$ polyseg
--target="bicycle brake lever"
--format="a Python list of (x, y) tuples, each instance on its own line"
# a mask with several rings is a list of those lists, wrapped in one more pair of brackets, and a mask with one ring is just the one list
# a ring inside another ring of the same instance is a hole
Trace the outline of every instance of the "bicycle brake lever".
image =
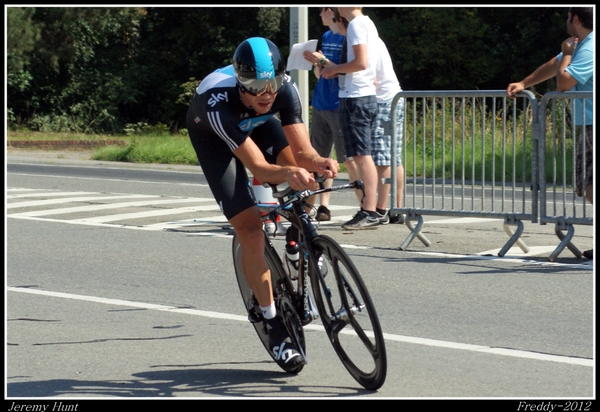
[(294, 192), (294, 189), (293, 189), (289, 186), (281, 192), (277, 191), (277, 186), (273, 186), (272, 184), (273, 193), (272, 196), (277, 199), (283, 198)]
[(319, 187), (319, 189), (323, 189), (325, 187), (324, 184), (324, 183), (326, 179), (323, 175), (318, 174), (317, 172), (313, 172), (313, 175), (316, 183), (318, 183)]
[(363, 191), (364, 193), (364, 184), (362, 180), (357, 180), (352, 183), (354, 189), (358, 189)]

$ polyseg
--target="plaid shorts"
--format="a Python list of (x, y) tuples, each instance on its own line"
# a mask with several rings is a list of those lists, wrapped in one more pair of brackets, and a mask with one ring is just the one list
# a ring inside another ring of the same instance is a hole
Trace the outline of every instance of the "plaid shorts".
[[(587, 185), (593, 185), (593, 125), (586, 125), (581, 131), (577, 140), (576, 153), (576, 191), (578, 196), (582, 197)], [(585, 153), (583, 147), (582, 140), (584, 137), (585, 133)]]
[[(378, 103), (378, 110), (371, 138), (371, 155), (376, 166), (391, 166), (391, 141), (392, 135), (391, 110), (392, 102), (386, 103)], [(397, 123), (397, 129), (396, 152), (397, 166), (402, 165), (402, 147), (403, 137), (404, 115), (404, 98), (400, 98), (397, 103), (396, 109)]]

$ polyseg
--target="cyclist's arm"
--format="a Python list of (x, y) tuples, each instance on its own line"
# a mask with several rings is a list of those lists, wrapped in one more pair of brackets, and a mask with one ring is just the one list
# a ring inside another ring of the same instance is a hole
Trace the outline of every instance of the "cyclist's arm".
[(283, 129), (297, 165), (312, 172), (317, 172), (327, 178), (333, 178), (337, 176), (338, 168), (338, 162), (332, 159), (320, 156), (310, 143), (310, 139), (306, 127), (304, 123), (296, 123), (283, 126)]
[(247, 138), (244, 142), (237, 147), (233, 152), (236, 157), (249, 169), (254, 177), (259, 181), (263, 183), (280, 184), (286, 182), (295, 190), (303, 190), (312, 188), (312, 184), (314, 181), (314, 176), (303, 168), (296, 166), (293, 162), (293, 157), (288, 146), (282, 152), (287, 151), (287, 154), (281, 154), (277, 157), (291, 159), (291, 162), (283, 162), (289, 164), (277, 165), (268, 163), (261, 151), (251, 138)]

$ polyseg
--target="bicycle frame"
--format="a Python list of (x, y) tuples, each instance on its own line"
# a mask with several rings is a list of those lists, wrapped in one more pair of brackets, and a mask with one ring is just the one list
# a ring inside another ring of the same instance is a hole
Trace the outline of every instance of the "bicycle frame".
[[(313, 190), (295, 191), (289, 187), (279, 193), (276, 185), (270, 185), (274, 197), (280, 203), (257, 203), (265, 221), (277, 221), (280, 215), (290, 223), (294, 232), (286, 231), (286, 251), (292, 240), (297, 241), (300, 251), (297, 264), (287, 265), (289, 259), (277, 252), (271, 238), (281, 234), (276, 230), (270, 235), (264, 227), (265, 257), (271, 270), (271, 276), (274, 297), (292, 340), (299, 349), (305, 350), (304, 326), (319, 318), (337, 355), (353, 378), (365, 388), (376, 390), (384, 383), (387, 370), (387, 357), (382, 329), (372, 299), (358, 270), (348, 255), (336, 241), (327, 235), (317, 234), (317, 226), (310, 219), (306, 199), (321, 193), (345, 189), (360, 189), (364, 192), (362, 181), (358, 180), (348, 184)], [(233, 249), (237, 280), (250, 318), (260, 338), (273, 358), (273, 354), (266, 343), (268, 338), (260, 314), (256, 314), (252, 305), (254, 297), (240, 269), (241, 249), (234, 234)], [(287, 373), (298, 373), (301, 369), (290, 371), (281, 366)]]
[[(269, 220), (276, 221), (278, 215), (283, 216), (293, 226), (298, 230), (298, 242), (301, 250), (298, 274), (298, 279), (287, 279), (289, 290), (294, 290), (296, 294), (295, 298), (300, 300), (302, 307), (298, 306), (297, 309), (303, 325), (310, 323), (313, 319), (318, 319), (319, 315), (311, 296), (311, 280), (318, 282), (322, 279), (311, 279), (309, 274), (308, 263), (311, 258), (316, 260), (316, 256), (309, 256), (311, 240), (318, 235), (316, 229), (312, 222), (306, 209), (304, 200), (318, 194), (346, 189), (360, 189), (364, 192), (364, 184), (360, 179), (351, 183), (313, 190), (295, 191), (289, 187), (278, 193), (276, 185), (269, 185), (273, 191), (273, 197), (279, 201), (279, 205), (263, 203), (257, 203), (260, 210), (265, 213), (263, 221)], [(291, 284), (292, 280), (297, 280), (297, 288)], [(287, 200), (283, 200), (286, 196), (290, 196)]]

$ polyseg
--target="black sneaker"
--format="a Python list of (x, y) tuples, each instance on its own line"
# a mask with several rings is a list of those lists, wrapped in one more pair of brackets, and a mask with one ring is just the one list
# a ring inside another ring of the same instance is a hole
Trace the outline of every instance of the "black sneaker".
[(379, 219), (370, 215), (369, 213), (361, 209), (352, 219), (340, 226), (344, 229), (360, 230), (365, 229), (376, 229), (379, 224)]
[(583, 252), (583, 256), (589, 259), (593, 259), (593, 249), (591, 249)]
[[(399, 214), (399, 215), (390, 216), (389, 218), (389, 222), (392, 224), (404, 224), (404, 220), (403, 215)], [(389, 216), (389, 211), (388, 214)]]
[(293, 373), (299, 368), (306, 364), (306, 360), (302, 354), (297, 349), (295, 345), (292, 341), (283, 322), (279, 316), (274, 317), (276, 318), (266, 320), (269, 339), (269, 347), (277, 364), (283, 369), (288, 372)]
[(317, 221), (330, 221), (331, 219), (331, 213), (329, 209), (326, 206), (320, 205), (317, 210), (316, 215), (316, 217), (315, 217)]
[(379, 224), (382, 225), (386, 225), (391, 222), (390, 221), (389, 212), (381, 213), (377, 211), (376, 210), (377, 216), (377, 217), (379, 220)]

